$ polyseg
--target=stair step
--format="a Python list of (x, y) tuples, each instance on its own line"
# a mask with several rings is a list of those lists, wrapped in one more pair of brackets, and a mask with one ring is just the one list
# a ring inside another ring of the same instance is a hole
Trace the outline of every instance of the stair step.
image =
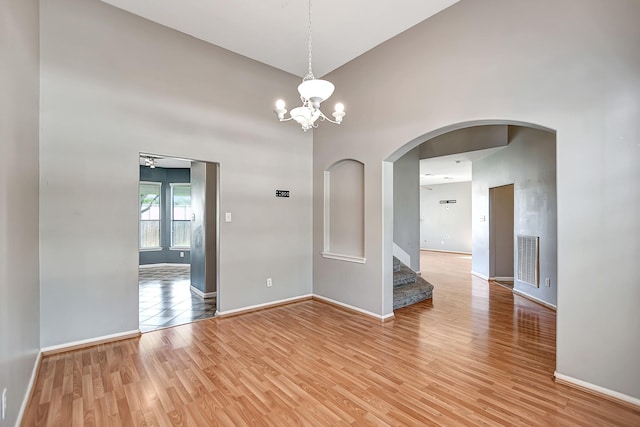
[(433, 285), (428, 282), (420, 276), (417, 276), (415, 283), (407, 284), (402, 286), (394, 287), (393, 308), (394, 310), (400, 308), (420, 302), (432, 298), (433, 290)]
[(401, 286), (413, 283), (415, 283), (417, 275), (415, 272), (403, 264), (402, 263), (399, 270), (394, 272), (393, 279), (394, 287)]

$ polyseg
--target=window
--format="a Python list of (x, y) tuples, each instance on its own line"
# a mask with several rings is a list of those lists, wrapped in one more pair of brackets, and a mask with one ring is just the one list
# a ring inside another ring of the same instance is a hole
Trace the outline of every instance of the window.
[(139, 208), (140, 228), (139, 245), (140, 249), (160, 249), (160, 228), (161, 194), (161, 183), (145, 182), (141, 182), (139, 187), (140, 189), (140, 203)]
[(171, 248), (190, 248), (191, 228), (191, 184), (175, 184), (171, 184), (171, 195), (172, 233)]

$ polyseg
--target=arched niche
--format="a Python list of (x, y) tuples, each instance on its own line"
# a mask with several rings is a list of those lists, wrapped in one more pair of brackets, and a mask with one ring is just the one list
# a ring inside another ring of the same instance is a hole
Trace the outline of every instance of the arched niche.
[(364, 163), (351, 159), (343, 159), (331, 165), (324, 173), (324, 243), (322, 257), (358, 263), (366, 263), (364, 244)]

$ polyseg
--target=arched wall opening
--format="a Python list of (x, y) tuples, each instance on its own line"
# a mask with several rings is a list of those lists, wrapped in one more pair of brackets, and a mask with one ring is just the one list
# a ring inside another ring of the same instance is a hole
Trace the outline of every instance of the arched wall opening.
[[(553, 308), (557, 306), (557, 229), (556, 178), (556, 136), (554, 130), (537, 124), (505, 120), (484, 120), (458, 123), (443, 127), (416, 138), (394, 151), (383, 163), (383, 313), (392, 313), (393, 287), (392, 259), (394, 252), (394, 183), (394, 163), (408, 153), (413, 158), (418, 149), (422, 152), (446, 152), (452, 154), (499, 146), (505, 147), (474, 164), (474, 171), (472, 219), (473, 274), (485, 279), (490, 278), (491, 253), (490, 204), (490, 189), (511, 184), (515, 186), (514, 225), (514, 238), (519, 235), (538, 236), (540, 244), (538, 256), (535, 260), (539, 269), (539, 283), (531, 284), (518, 279), (517, 270), (518, 264), (526, 261), (525, 256), (517, 257), (518, 249), (516, 244), (513, 259), (515, 274), (514, 293), (522, 295)], [(419, 223), (419, 207), (415, 215), (415, 223)], [(439, 143), (437, 149), (428, 145), (435, 141)], [(433, 294), (437, 296), (437, 286)], [(459, 142), (466, 137), (468, 141)]]

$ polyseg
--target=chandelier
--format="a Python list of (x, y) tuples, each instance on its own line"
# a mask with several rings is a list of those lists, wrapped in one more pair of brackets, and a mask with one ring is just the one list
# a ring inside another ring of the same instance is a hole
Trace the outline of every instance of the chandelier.
[(311, 0), (309, 0), (309, 6), (308, 19), (309, 25), (308, 48), (308, 71), (301, 83), (298, 87), (298, 91), (302, 102), (302, 106), (294, 108), (289, 112), (289, 117), (285, 117), (286, 112), (285, 103), (282, 99), (276, 101), (274, 112), (280, 121), (288, 121), (293, 119), (299, 124), (305, 132), (310, 129), (318, 127), (317, 121), (328, 121), (335, 124), (340, 124), (343, 118), (346, 114), (342, 103), (335, 104), (335, 110), (332, 114), (335, 120), (328, 118), (320, 109), (320, 104), (331, 96), (335, 88), (333, 84), (326, 80), (316, 79), (312, 71), (312, 41), (311, 18)]

